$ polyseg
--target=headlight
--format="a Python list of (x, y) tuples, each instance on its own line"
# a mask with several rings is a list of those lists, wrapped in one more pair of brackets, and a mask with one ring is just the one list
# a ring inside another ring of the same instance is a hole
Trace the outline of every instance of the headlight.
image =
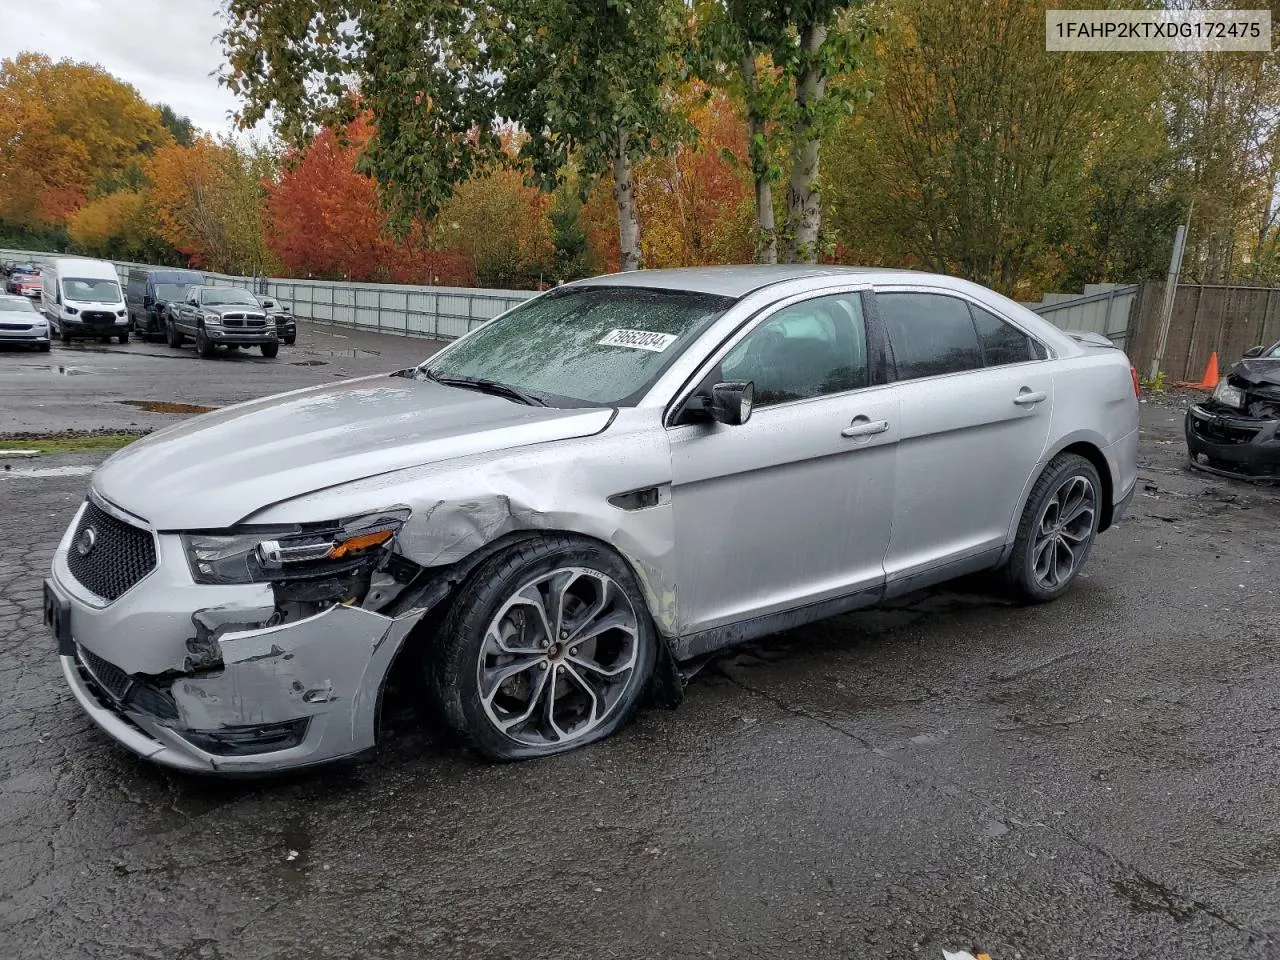
[(394, 508), (382, 512), (335, 522), (287, 527), (262, 527), (216, 533), (190, 533), (182, 536), (192, 576), (198, 583), (233, 584), (328, 577), (375, 563), (383, 557), (410, 513), (407, 508)]
[(70, 306), (65, 306), (65, 312), (69, 315), (75, 315), (79, 312), (78, 309)]
[(221, 317), (219, 314), (210, 312), (202, 312), (201, 318), (206, 324), (213, 325), (221, 325)]
[(1226, 379), (1221, 379), (1212, 395), (1213, 400), (1226, 406), (1239, 409), (1243, 408), (1245, 401), (1245, 395), (1243, 390), (1230, 385)]
[(126, 310), (119, 310), (115, 313), (117, 317), (122, 318), (126, 316)]

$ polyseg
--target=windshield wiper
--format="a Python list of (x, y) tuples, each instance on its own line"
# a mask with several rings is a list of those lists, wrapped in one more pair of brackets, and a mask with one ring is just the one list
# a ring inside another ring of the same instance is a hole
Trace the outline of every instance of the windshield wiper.
[(435, 381), (446, 385), (475, 390), (500, 396), (533, 406), (547, 406), (546, 402), (533, 394), (514, 386), (498, 382), (490, 379), (443, 375), (428, 369), (424, 371), (425, 375)]

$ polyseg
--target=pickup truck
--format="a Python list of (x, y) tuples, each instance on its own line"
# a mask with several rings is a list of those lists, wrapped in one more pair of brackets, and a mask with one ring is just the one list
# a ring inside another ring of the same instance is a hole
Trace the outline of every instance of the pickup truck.
[(190, 286), (181, 301), (170, 304), (166, 321), (166, 339), (170, 347), (181, 347), (188, 338), (193, 340), (202, 359), (212, 357), (220, 345), (234, 351), (241, 347), (258, 346), (265, 358), (274, 358), (278, 355), (279, 341), (274, 318), (269, 317), (256, 297), (241, 288), (214, 286)]

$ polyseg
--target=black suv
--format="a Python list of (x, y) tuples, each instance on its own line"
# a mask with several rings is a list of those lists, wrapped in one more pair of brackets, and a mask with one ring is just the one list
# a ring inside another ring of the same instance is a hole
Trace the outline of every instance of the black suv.
[(212, 357), (220, 344), (231, 350), (244, 346), (259, 346), (264, 357), (273, 358), (278, 355), (279, 345), (274, 319), (269, 318), (255, 295), (241, 288), (217, 286), (191, 286), (181, 301), (170, 303), (166, 320), (166, 334), (169, 347), (180, 347), (188, 337), (194, 340), (199, 355), (204, 358)]
[(128, 272), (125, 294), (131, 329), (145, 339), (165, 334), (165, 319), (169, 303), (182, 299), (188, 286), (204, 284), (204, 276), (197, 271), (169, 268), (134, 268)]

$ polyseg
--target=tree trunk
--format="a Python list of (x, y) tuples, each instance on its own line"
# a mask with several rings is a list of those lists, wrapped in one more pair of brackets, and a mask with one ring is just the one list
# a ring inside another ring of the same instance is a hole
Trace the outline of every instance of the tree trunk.
[(811, 23), (801, 33), (801, 47), (809, 62), (797, 83), (795, 96), (797, 118), (793, 129), (790, 179), (787, 192), (789, 228), (787, 260), (794, 263), (816, 263), (821, 215), (818, 192), (819, 158), (820, 141), (815, 136), (813, 110), (825, 95), (825, 73), (816, 56), (827, 36), (827, 25)]
[(629, 137), (628, 130), (620, 129), (618, 133), (618, 147), (613, 162), (614, 184), (614, 197), (616, 202), (619, 228), (620, 270), (625, 271), (641, 269), (640, 234), (632, 164), (627, 152)]
[(749, 153), (754, 183), (757, 222), (756, 259), (759, 263), (777, 264), (778, 259), (778, 249), (769, 162), (764, 144), (765, 124), (754, 99), (758, 89), (755, 58), (753, 51), (743, 56), (741, 65), (746, 91)]

